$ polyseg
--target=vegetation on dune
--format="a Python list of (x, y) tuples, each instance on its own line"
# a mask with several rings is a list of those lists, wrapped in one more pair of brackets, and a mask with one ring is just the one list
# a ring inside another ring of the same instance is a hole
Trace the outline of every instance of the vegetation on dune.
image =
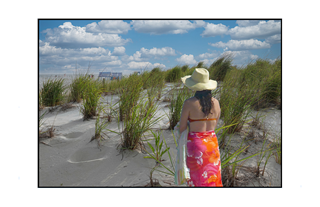
[(140, 96), (140, 94), (143, 89), (143, 82), (141, 78), (136, 74), (131, 74), (128, 78), (123, 81), (123, 84), (118, 90), (120, 100), (119, 101), (119, 117), (120, 121), (122, 121), (130, 119), (132, 115), (132, 111), (134, 106), (136, 106)]
[(85, 91), (87, 84), (90, 82), (91, 78), (87, 75), (89, 74), (75, 74), (73, 79), (72, 80), (71, 84), (69, 85), (70, 93), (70, 101), (72, 102), (76, 102), (81, 103), (79, 102), (83, 99), (83, 95)]
[(181, 67), (177, 66), (169, 70), (167, 70), (165, 79), (167, 83), (168, 82), (176, 82), (180, 80), (182, 76), (182, 72)]
[(42, 106), (54, 106), (62, 104), (62, 103), (64, 99), (64, 92), (66, 89), (65, 85), (64, 87), (63, 85), (64, 79), (60, 78), (61, 79), (55, 78), (57, 79), (49, 79), (43, 82), (43, 85), (41, 89), (40, 88), (39, 98), (39, 102), (41, 105)]
[(182, 109), (184, 102), (187, 98), (189, 98), (193, 96), (194, 92), (186, 87), (181, 88), (183, 89), (178, 89), (174, 91), (173, 92), (171, 95), (171, 103), (169, 107), (169, 129), (174, 129), (174, 128), (178, 122), (179, 122)]
[(211, 64), (208, 70), (210, 73), (210, 79), (212, 79), (218, 81), (223, 81), (228, 71), (230, 71), (232, 68), (231, 63), (232, 65), (232, 60), (230, 57), (224, 56), (219, 58)]
[[(85, 120), (96, 116), (95, 133), (92, 138), (101, 141), (108, 130), (121, 136), (121, 151), (126, 149), (133, 150), (140, 146), (145, 150), (142, 138), (149, 130), (153, 135), (155, 145), (148, 144), (151, 151), (147, 157), (155, 160), (157, 164), (154, 170), (170, 175), (174, 175), (174, 164), (165, 137), (160, 138), (160, 132), (156, 133), (150, 130), (163, 118), (155, 116), (158, 109), (156, 101), (160, 99), (162, 90), (166, 83), (180, 83), (181, 77), (187, 75), (191, 75), (196, 67), (206, 68), (203, 62), (199, 62), (196, 66), (190, 67), (188, 65), (178, 66), (163, 72), (160, 68), (154, 68), (150, 71), (145, 71), (141, 74), (132, 74), (119, 80), (94, 80), (86, 74), (80, 74), (75, 77), (69, 87), (70, 93), (69, 100), (79, 102), (81, 112)], [(221, 150), (221, 164), (224, 186), (241, 186), (244, 181), (239, 178), (239, 173), (248, 168), (244, 167), (244, 162), (253, 157), (258, 156), (257, 167), (251, 170), (258, 176), (264, 176), (265, 168), (270, 157), (274, 157), (279, 164), (281, 164), (281, 137), (279, 136), (273, 144), (267, 144), (266, 134), (263, 132), (262, 147), (257, 151), (246, 156), (249, 148), (248, 139), (252, 130), (248, 131), (246, 136), (239, 138), (235, 135), (239, 132), (243, 133), (247, 128), (247, 123), (252, 121), (250, 127), (257, 127), (256, 120), (247, 120), (253, 110), (257, 110), (274, 105), (281, 107), (281, 59), (272, 63), (266, 60), (259, 59), (242, 68), (231, 66), (232, 59), (228, 57), (221, 57), (212, 63), (208, 69), (210, 73), (210, 79), (219, 81), (219, 87), (211, 93), (219, 100), (221, 109), (221, 118), (224, 124), (216, 129)], [(39, 108), (41, 109), (46, 106), (55, 106), (63, 103), (65, 89), (62, 79), (49, 80), (45, 82), (39, 92)], [(184, 86), (182, 89), (173, 89), (171, 94), (168, 118), (169, 118), (169, 129), (173, 129), (179, 121), (183, 104), (186, 99), (192, 97), (194, 92)], [(102, 93), (119, 94), (119, 101), (111, 106), (105, 106), (100, 100)], [(108, 129), (108, 124), (115, 113), (118, 120), (119, 133)], [(170, 167), (161, 162), (164, 155), (169, 155)], [(40, 128), (43, 124), (44, 112), (39, 118), (39, 133), (43, 133)], [(100, 116), (102, 111), (106, 113), (109, 121)], [(230, 143), (239, 143), (236, 147)], [(107, 107), (110, 112), (105, 112)]]
[(84, 85), (85, 89), (83, 92), (83, 101), (81, 105), (80, 106), (80, 111), (83, 116), (83, 120), (87, 120), (93, 117), (98, 115), (98, 107), (99, 101), (101, 97), (101, 93), (98, 81), (96, 80), (91, 79)]

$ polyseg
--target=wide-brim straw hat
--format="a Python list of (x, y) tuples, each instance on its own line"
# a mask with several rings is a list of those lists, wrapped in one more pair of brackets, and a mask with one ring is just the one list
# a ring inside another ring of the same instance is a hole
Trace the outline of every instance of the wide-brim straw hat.
[(196, 68), (192, 74), (192, 75), (185, 76), (181, 78), (182, 81), (184, 85), (194, 91), (211, 90), (213, 90), (217, 88), (217, 81), (209, 79), (209, 72), (207, 69), (203, 68)]

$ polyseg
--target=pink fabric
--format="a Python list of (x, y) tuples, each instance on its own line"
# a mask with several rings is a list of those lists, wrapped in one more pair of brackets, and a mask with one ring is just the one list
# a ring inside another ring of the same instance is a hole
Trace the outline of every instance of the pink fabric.
[(200, 132), (191, 132), (188, 134), (187, 147), (187, 166), (190, 172), (190, 178), (187, 183), (190, 186), (208, 186), (223, 187), (221, 177), (221, 165), (218, 141), (215, 133), (213, 129), (212, 131)]

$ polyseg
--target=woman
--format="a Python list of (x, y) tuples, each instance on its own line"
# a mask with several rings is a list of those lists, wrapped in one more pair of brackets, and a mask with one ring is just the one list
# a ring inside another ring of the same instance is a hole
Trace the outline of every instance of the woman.
[(187, 156), (186, 161), (187, 167), (190, 173), (190, 178), (187, 182), (188, 186), (213, 186), (222, 187), (221, 174), (221, 166), (218, 142), (216, 135), (214, 131), (220, 117), (220, 108), (218, 100), (212, 97), (211, 91), (217, 87), (217, 82), (213, 80), (209, 80), (209, 74), (208, 70), (201, 68), (196, 68), (192, 75), (186, 76), (181, 78), (184, 85), (196, 92), (194, 96), (186, 100), (185, 101), (182, 110), (180, 121), (180, 134), (186, 129), (189, 121), (189, 131), (187, 141)]

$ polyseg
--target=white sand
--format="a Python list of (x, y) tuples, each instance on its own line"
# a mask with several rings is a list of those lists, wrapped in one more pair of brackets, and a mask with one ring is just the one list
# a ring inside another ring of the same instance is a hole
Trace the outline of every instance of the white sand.
[[(44, 121), (43, 130), (54, 125), (55, 131), (55, 137), (40, 140), (44, 143), (39, 143), (39, 186), (128, 186), (146, 186), (150, 181), (150, 171), (156, 164), (154, 160), (144, 158), (147, 154), (142, 153), (140, 150), (126, 151), (122, 156), (116, 148), (121, 143), (120, 136), (110, 132), (106, 133), (111, 137), (103, 141), (99, 148), (96, 140), (90, 142), (91, 138), (94, 134), (95, 118), (84, 122), (78, 108), (79, 104), (73, 104), (74, 107), (63, 112), (58, 109), (55, 111), (46, 115)], [(267, 163), (265, 175), (261, 178), (254, 179), (246, 186), (281, 186), (281, 165), (275, 162), (275, 158), (272, 155)], [(165, 106), (170, 103), (160, 101), (157, 116), (164, 115), (162, 120), (153, 128), (161, 129), (164, 136), (169, 147), (174, 163), (176, 150), (175, 145), (171, 131), (165, 130), (169, 125), (169, 120), (165, 113), (168, 113), (169, 108)], [(280, 123), (281, 119), (280, 115), (281, 111), (276, 109), (271, 109), (261, 114), (267, 114), (264, 121), (265, 125), (269, 130), (271, 140), (276, 134), (280, 135)], [(153, 178), (158, 180), (162, 186), (174, 186), (174, 181), (173, 177), (162, 173), (154, 172)], [(256, 149), (261, 149), (261, 141), (256, 144), (252, 144), (249, 148), (247, 156)], [(256, 166), (257, 157), (253, 157), (246, 162), (243, 166)], [(111, 130), (119, 131), (115, 118), (107, 128)], [(163, 164), (170, 167), (170, 162), (169, 157), (165, 154)], [(111, 100), (111, 96), (105, 96), (102, 101), (106, 102)], [(113, 96), (113, 104), (118, 100), (118, 96)], [(169, 84), (165, 90), (167, 91), (171, 88), (172, 84)], [(151, 152), (146, 143), (145, 145), (147, 150)], [(220, 119), (219, 126), (224, 122)], [(147, 139), (153, 136), (146, 135)], [(259, 130), (256, 130), (256, 134), (259, 134)], [(242, 133), (235, 135), (240, 137)], [(233, 145), (238, 144), (233, 141)], [(240, 170), (239, 174), (244, 173)], [(161, 170), (166, 171), (162, 167)]]

